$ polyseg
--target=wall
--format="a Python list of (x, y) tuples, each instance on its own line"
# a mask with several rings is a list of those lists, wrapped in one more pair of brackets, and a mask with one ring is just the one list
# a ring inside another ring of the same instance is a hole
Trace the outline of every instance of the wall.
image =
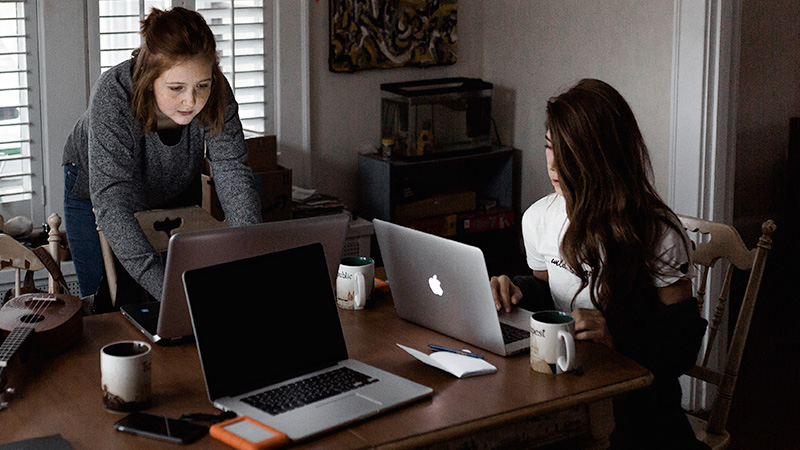
[[(338, 196), (351, 208), (357, 208), (357, 188), (355, 178), (357, 154), (377, 146), (379, 142), (380, 83), (453, 76), (480, 77), (495, 84), (495, 117), (503, 143), (522, 149), (525, 174), (522, 186), (522, 207), (526, 206), (548, 192), (549, 186), (544, 176), (543, 139), (544, 106), (547, 99), (583, 77), (600, 77), (618, 88), (630, 103), (639, 120), (645, 139), (651, 150), (657, 189), (665, 194), (668, 174), (669, 118), (673, 35), (673, 1), (643, 2), (632, 0), (587, 1), (579, 0), (458, 0), (458, 62), (454, 66), (363, 71), (352, 74), (329, 72), (328, 67), (328, 2), (308, 0), (309, 16), (310, 142), (310, 155), (301, 155), (311, 170), (297, 167), (298, 176), (306, 171), (311, 175), (295, 177), (296, 184)], [(49, 211), (61, 210), (60, 149), (75, 119), (85, 108), (87, 91), (85, 69), (83, 10), (77, 8), (69, 15), (52, 13), (57, 1), (44, 0), (44, 29), (48, 31), (43, 52), (52, 58), (44, 70), (49, 82), (45, 92), (50, 123), (57, 128), (49, 131), (50, 168)], [(56, 21), (67, 26), (54, 26)]]
[(459, 0), (458, 5), (458, 63), (444, 68), (380, 70), (345, 74), (329, 72), (327, 63), (328, 41), (327, 6), (325, 2), (313, 3), (310, 10), (311, 134), (312, 188), (339, 196), (350, 206), (357, 205), (357, 188), (354, 184), (357, 154), (379, 145), (380, 83), (452, 76), (480, 77), (494, 84), (494, 114), (503, 143), (523, 149), (522, 208), (549, 192), (549, 184), (544, 176), (543, 140), (544, 106), (547, 99), (583, 77), (598, 77), (615, 86), (631, 104), (652, 154), (656, 185), (662, 193), (666, 189), (668, 165), (672, 47), (673, 2), (644, 2), (629, 0), (598, 2), (550, 0), (541, 1), (519, 0)]
[(783, 214), (786, 178), (785, 168), (789, 137), (789, 119), (800, 115), (800, 8), (798, 0), (777, 0), (772, 2), (742, 2), (741, 37), (741, 63), (739, 68), (736, 157), (737, 174), (734, 185), (734, 223), (748, 244), (754, 243), (760, 234), (760, 223), (769, 218), (777, 219), (776, 249), (782, 232), (780, 220)]
[(589, 77), (602, 79), (618, 89), (632, 107), (651, 153), (657, 187), (664, 196), (667, 184), (669, 142), (673, 4), (669, 1), (645, 2), (633, 0), (594, 1), (576, 0), (502, 0), (484, 3), (484, 78), (496, 84), (496, 119), (504, 140), (523, 150), (522, 208), (551, 191), (545, 174), (544, 143), (545, 104), (548, 98), (561, 92), (582, 78)]
[(59, 2), (50, 1), (39, 1), (40, 70), (43, 122), (44, 171), (47, 181), (47, 200), (45, 218), (55, 211), (63, 218), (63, 193), (64, 187), (62, 161), (63, 146), (76, 121), (86, 109), (88, 100), (87, 63), (84, 42), (85, 7), (81, 3), (80, 7), (66, 8)]
[(455, 65), (429, 68), (406, 68), (362, 71), (354, 73), (335, 73), (328, 70), (328, 2), (310, 2), (310, 70), (311, 102), (311, 178), (307, 186), (322, 192), (338, 196), (351, 208), (357, 208), (357, 187), (355, 182), (358, 153), (377, 148), (380, 143), (380, 84), (384, 83), (458, 76), (463, 77), (481, 77), (483, 46), (481, 29), (483, 24), (482, 15), (485, 2), (478, 0), (459, 0), (457, 6), (458, 61)]

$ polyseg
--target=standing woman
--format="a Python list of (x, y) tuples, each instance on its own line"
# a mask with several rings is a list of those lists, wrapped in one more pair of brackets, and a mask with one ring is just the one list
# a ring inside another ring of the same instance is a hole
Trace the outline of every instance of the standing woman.
[(254, 187), (236, 102), (230, 87), (220, 69), (214, 36), (202, 16), (184, 8), (177, 7), (167, 11), (153, 9), (141, 25), (142, 45), (132, 53), (132, 57), (103, 73), (94, 87), (87, 110), (77, 122), (65, 145), (63, 159), (65, 182), (64, 208), (67, 236), (74, 262), (82, 296), (94, 295), (99, 287), (104, 272), (97, 226), (102, 230), (118, 259), (130, 275), (154, 297), (160, 300), (164, 274), (164, 263), (148, 242), (134, 215), (138, 211), (187, 205), (195, 190), (204, 156), (208, 157), (228, 226), (255, 224), (261, 221), (258, 195)]
[[(700, 317), (691, 284), (694, 271), (690, 258), (688, 239), (677, 217), (660, 198), (650, 181), (652, 171), (648, 153), (633, 113), (625, 100), (614, 88), (599, 80), (586, 79), (547, 103), (546, 136), (546, 155), (548, 174), (555, 191), (532, 205), (523, 215), (522, 228), (528, 263), (533, 272), (533, 279), (548, 286), (554, 308), (574, 314), (576, 327), (576, 339), (600, 342), (630, 357), (646, 367), (655, 375), (653, 385), (614, 400), (616, 429), (612, 437), (612, 448), (646, 448), (685, 449), (706, 447), (696, 439), (681, 405), (681, 392), (678, 377), (694, 364), (707, 323)], [(497, 308), (508, 310), (523, 299), (529, 280), (502, 276), (491, 279)], [(540, 303), (540, 299), (528, 298), (526, 302)]]

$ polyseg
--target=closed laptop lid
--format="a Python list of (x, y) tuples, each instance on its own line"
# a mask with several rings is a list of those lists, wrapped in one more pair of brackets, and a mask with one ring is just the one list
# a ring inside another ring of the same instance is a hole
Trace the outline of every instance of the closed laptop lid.
[(197, 344), (209, 396), (212, 401), (225, 396), (233, 396), (333, 365), (347, 358), (347, 351), (322, 246), (317, 243), (187, 271), (183, 277)]
[(339, 214), (318, 217), (272, 222), (248, 226), (177, 234), (171, 237), (169, 243), (161, 305), (158, 321), (158, 336), (165, 339), (177, 338), (192, 335), (192, 329), (182, 279), (184, 271), (317, 242), (323, 245), (330, 285), (335, 281), (349, 222), (349, 214)]
[(477, 247), (376, 219), (373, 224), (392, 292), (392, 296), (398, 315), (402, 318), (500, 355), (505, 355), (506, 351), (493, 299), (483, 252)]

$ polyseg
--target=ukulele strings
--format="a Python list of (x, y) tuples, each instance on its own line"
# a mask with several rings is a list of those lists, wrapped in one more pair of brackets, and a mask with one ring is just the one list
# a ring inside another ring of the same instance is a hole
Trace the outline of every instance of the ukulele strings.
[[(52, 296), (32, 296), (33, 302), (33, 309), (31, 316), (38, 316), (43, 315), (56, 298)], [(52, 295), (51, 293), (46, 295)]]
[[(56, 298), (50, 294), (46, 294), (47, 296), (36, 296), (32, 297), (33, 301), (33, 307), (28, 309), (33, 311), (26, 315), (32, 318), (31, 322), (35, 321), (36, 316), (41, 316), (49, 307), (51, 302)], [(4, 368), (7, 361), (16, 350), (12, 344), (20, 345), (19, 337), (12, 342), (8, 342), (9, 346), (4, 346), (3, 352), (0, 352), (0, 371)]]

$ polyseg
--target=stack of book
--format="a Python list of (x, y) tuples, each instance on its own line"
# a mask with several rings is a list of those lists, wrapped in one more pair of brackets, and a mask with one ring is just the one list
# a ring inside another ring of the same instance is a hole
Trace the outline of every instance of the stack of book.
[(331, 214), (335, 214), (344, 211), (344, 204), (339, 201), (339, 199), (333, 196), (318, 193), (314, 190), (303, 189), (293, 185), (292, 202), (292, 218), (299, 218), (312, 217)]
[(397, 223), (418, 230), (437, 235), (446, 237), (507, 228), (513, 226), (515, 218), (514, 212), (509, 208), (498, 205), (496, 201), (488, 200), (477, 200), (475, 191), (465, 191), (437, 195), (408, 203), (395, 205), (394, 218)]

